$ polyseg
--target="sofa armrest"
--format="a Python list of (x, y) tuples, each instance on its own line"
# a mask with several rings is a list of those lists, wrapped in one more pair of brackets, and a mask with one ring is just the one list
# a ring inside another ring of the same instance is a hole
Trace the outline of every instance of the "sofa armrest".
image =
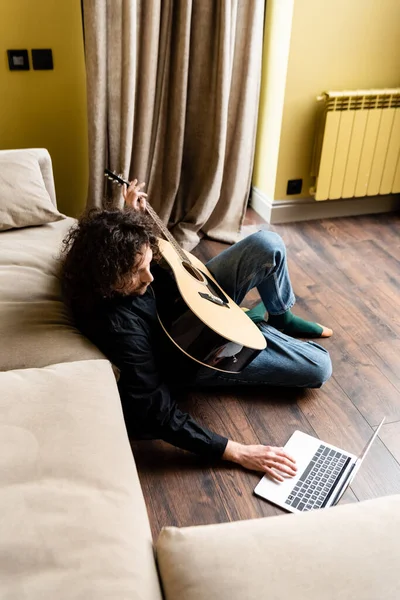
[(400, 495), (396, 495), (297, 515), (287, 515), (214, 525), (183, 528), (168, 527), (162, 530), (157, 543), (157, 558), (166, 600), (207, 600), (211, 598), (222, 600), (266, 599), (273, 600), (334, 600), (398, 600), (400, 596), (400, 542)]
[(51, 157), (48, 151), (43, 148), (33, 148), (29, 149), (0, 150), (0, 157), (7, 157), (7, 155), (16, 155), (20, 158), (26, 156), (32, 157), (36, 159), (40, 167), (46, 189), (55, 207), (57, 207), (54, 180)]

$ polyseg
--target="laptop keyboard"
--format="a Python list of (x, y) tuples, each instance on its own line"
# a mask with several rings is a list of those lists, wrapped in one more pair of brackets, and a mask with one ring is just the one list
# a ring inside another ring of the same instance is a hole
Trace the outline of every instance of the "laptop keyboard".
[(303, 512), (324, 507), (335, 484), (340, 477), (350, 461), (350, 457), (321, 444), (285, 502), (287, 504)]

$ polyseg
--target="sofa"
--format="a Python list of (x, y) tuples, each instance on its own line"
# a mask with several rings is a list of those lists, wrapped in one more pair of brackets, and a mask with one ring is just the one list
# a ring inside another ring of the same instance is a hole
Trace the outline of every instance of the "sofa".
[(231, 523), (183, 528), (165, 527), (155, 544), (152, 539), (146, 508), (123, 418), (114, 371), (105, 356), (75, 329), (60, 296), (59, 255), (62, 240), (74, 221), (57, 211), (50, 153), (42, 149), (0, 151), (0, 596), (1, 600), (147, 600), (260, 599), (400, 599), (400, 495), (298, 515), (288, 515)]

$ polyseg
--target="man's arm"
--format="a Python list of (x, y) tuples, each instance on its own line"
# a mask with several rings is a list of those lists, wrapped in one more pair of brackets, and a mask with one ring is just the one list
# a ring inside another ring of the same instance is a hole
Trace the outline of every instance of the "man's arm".
[(205, 456), (218, 458), (222, 457), (227, 445), (227, 438), (219, 435), (200, 425), (187, 413), (181, 411), (171, 396), (168, 386), (161, 380), (155, 362), (149, 338), (144, 332), (120, 329), (113, 332), (108, 354), (110, 359), (120, 369), (120, 378), (118, 384), (125, 417), (130, 431), (142, 436), (150, 436), (164, 440), (180, 448)]
[(211, 458), (220, 458), (240, 464), (244, 468), (264, 473), (279, 481), (283, 480), (282, 474), (292, 476), (296, 474), (295, 460), (282, 448), (263, 445), (245, 445), (228, 439), (198, 424), (189, 414), (182, 412), (172, 398), (166, 384), (161, 381), (156, 366), (149, 338), (145, 331), (132, 331), (129, 327), (125, 329), (121, 328), (111, 333), (107, 350), (102, 349), (108, 357), (120, 370), (121, 374), (118, 384), (125, 417), (129, 431), (140, 436), (159, 438), (183, 449)]

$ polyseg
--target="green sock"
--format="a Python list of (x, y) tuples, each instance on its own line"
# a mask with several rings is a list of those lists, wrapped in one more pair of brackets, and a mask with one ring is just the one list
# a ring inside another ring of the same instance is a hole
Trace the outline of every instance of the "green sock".
[[(299, 337), (316, 338), (320, 337), (323, 331), (322, 327), (316, 323), (305, 320), (295, 315), (289, 310), (287, 312), (279, 315), (269, 315), (268, 320), (268, 324), (283, 332), (284, 333), (293, 337)], [(258, 323), (265, 320), (266, 308), (262, 301), (253, 308), (245, 312), (247, 315), (253, 322)]]
[(263, 303), (261, 302), (258, 304), (250, 310), (246, 311), (246, 315), (255, 323), (258, 323), (266, 320), (265, 317), (266, 309)]
[(305, 320), (295, 315), (290, 310), (280, 315), (269, 315), (268, 324), (288, 335), (295, 337), (317, 338), (321, 336), (323, 329), (321, 326), (316, 323)]

